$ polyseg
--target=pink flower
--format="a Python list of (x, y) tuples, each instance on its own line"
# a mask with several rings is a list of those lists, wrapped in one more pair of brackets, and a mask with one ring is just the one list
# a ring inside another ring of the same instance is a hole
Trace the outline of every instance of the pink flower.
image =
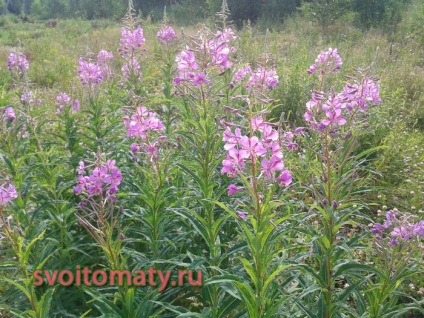
[(213, 64), (220, 66), (224, 68), (230, 68), (232, 64), (231, 63), (228, 59), (229, 53), (230, 53), (230, 49), (228, 48), (228, 44), (226, 43), (213, 42), (213, 49), (211, 55)]
[(71, 107), (71, 111), (77, 111), (80, 109), (80, 105), (78, 100), (74, 100), (72, 103), (71, 99), (66, 93), (62, 92), (56, 97), (56, 102), (55, 104), (57, 108), (56, 114), (60, 114), (65, 108), (65, 107), (69, 106)]
[(279, 182), (279, 186), (281, 187), (290, 185), (292, 182), (292, 176), (289, 170), (284, 170), (281, 174), (277, 179)]
[(86, 61), (81, 57), (79, 61), (79, 66), (77, 71), (79, 75), (81, 83), (88, 86), (92, 88), (98, 85), (103, 79), (104, 75), (102, 70), (100, 66), (96, 63)]
[(183, 51), (176, 57), (177, 66), (178, 70), (182, 71), (187, 70), (193, 70), (198, 68), (198, 64), (196, 62), (194, 52), (188, 47)]
[(84, 162), (82, 161), (80, 161), (79, 164), (78, 171), (78, 175), (83, 175), (85, 168)]
[(239, 190), (239, 189), (236, 185), (232, 184), (230, 184), (227, 189), (228, 189), (228, 195), (231, 196), (236, 194)]
[(130, 145), (131, 152), (136, 153), (139, 151), (139, 148), (137, 144), (133, 143)]
[(250, 65), (245, 65), (245, 66), (239, 69), (234, 75), (231, 82), (232, 84), (240, 82), (244, 80), (246, 76), (251, 75), (252, 71)]
[(15, 120), (16, 118), (16, 116), (12, 107), (6, 107), (4, 113), (5, 116), (9, 122), (11, 122)]
[(105, 198), (111, 200), (115, 200), (115, 197), (111, 194), (115, 194), (118, 190), (117, 186), (121, 183), (122, 179), (122, 175), (118, 168), (115, 165), (115, 160), (107, 160), (107, 163), (102, 163), (94, 168), (90, 176), (82, 176), (85, 170), (84, 166), (84, 162), (81, 161), (79, 164), (78, 173), (79, 174), (78, 181), (79, 182), (73, 189), (74, 194), (79, 195), (83, 192), (90, 196), (99, 196), (104, 194)]
[(278, 76), (274, 70), (266, 71), (264, 68), (260, 67), (254, 72), (252, 72), (251, 76), (248, 81), (246, 87), (253, 87), (259, 90), (261, 90), (265, 87), (269, 90), (273, 90), (278, 83)]
[(263, 125), (262, 130), (262, 139), (263, 143), (267, 144), (278, 140), (278, 132), (269, 125)]
[(267, 151), (259, 140), (258, 137), (254, 136), (250, 138), (246, 136), (242, 136), (240, 140), (240, 145), (242, 149), (240, 152), (247, 158), (251, 156), (261, 156), (265, 155)]
[(236, 128), (234, 134), (232, 133), (230, 128), (228, 126), (224, 132), (223, 141), (226, 141), (226, 145), (225, 143), (224, 148), (226, 150), (233, 148), (238, 145), (241, 138), (242, 137), (240, 128)]
[(118, 49), (123, 57), (133, 53), (134, 52), (138, 49), (144, 44), (145, 40), (141, 26), (139, 26), (134, 30), (130, 30), (125, 27), (121, 27), (121, 33), (120, 46)]
[(283, 158), (283, 154), (282, 154), (280, 146), (278, 142), (276, 141), (275, 141), (268, 145), (269, 149), (270, 150), (272, 155), (277, 157), (281, 159)]
[(222, 31), (218, 30), (216, 33), (216, 36), (221, 43), (228, 43), (232, 40), (236, 39), (237, 38), (235, 34), (232, 30), (231, 28), (227, 28)]
[(247, 216), (244, 212), (238, 211), (236, 213), (239, 218), (243, 220), (244, 220), (248, 217)]
[(79, 111), (80, 109), (80, 104), (78, 100), (76, 98), (72, 104), (72, 111)]
[(294, 151), (292, 150), (297, 150), (298, 148), (298, 144), (295, 142), (289, 142), (288, 141), (287, 146), (288, 149)]
[(34, 99), (33, 99), (34, 97), (33, 92), (31, 90), (24, 92), (21, 96), (21, 101), (26, 103), (30, 104), (34, 103)]
[(108, 60), (113, 59), (113, 55), (112, 52), (108, 52), (105, 50), (101, 50), (98, 55), (97, 58), (99, 64), (103, 64), (107, 63)]
[(166, 44), (171, 42), (176, 39), (177, 39), (177, 37), (172, 27), (168, 26), (163, 28), (158, 31), (157, 36), (158, 39), (161, 44)]
[(341, 109), (334, 109), (336, 110), (331, 110), (326, 112), (327, 119), (322, 121), (321, 125), (327, 126), (331, 124), (343, 125), (347, 123), (346, 119), (341, 115)]
[(12, 76), (15, 71), (19, 74), (23, 74), (24, 72), (28, 71), (29, 67), (29, 63), (27, 59), (24, 54), (19, 54), (11, 53), (8, 58), (8, 60), (7, 67), (11, 74)]
[(264, 175), (270, 179), (274, 178), (273, 177), (273, 173), (276, 171), (280, 171), (283, 170), (284, 166), (282, 159), (277, 156), (273, 155), (269, 160), (265, 158), (262, 160), (261, 165), (262, 170), (261, 170)]
[(195, 86), (200, 86), (209, 82), (209, 81), (204, 73), (205, 72), (200, 72), (195, 74), (193, 79), (192, 82), (194, 85)]
[(156, 112), (148, 111), (146, 107), (137, 107), (136, 112), (130, 116), (132, 117), (126, 116), (124, 118), (124, 124), (127, 128), (127, 137), (136, 137), (137, 139), (144, 140), (139, 144), (132, 143), (130, 147), (132, 153), (136, 153), (142, 150), (151, 156), (153, 156), (158, 150), (157, 148), (160, 142), (166, 140), (166, 136), (160, 136), (156, 137), (152, 135), (152, 133), (164, 131), (164, 127), (162, 123), (158, 118)]
[(324, 74), (328, 72), (334, 72), (338, 71), (341, 67), (342, 63), (342, 60), (337, 50), (337, 49), (328, 48), (330, 49), (326, 52), (322, 51), (321, 52), (315, 61), (315, 64), (314, 64), (309, 68), (307, 72), (308, 74), (312, 74), (318, 71), (319, 70), (321, 74)]
[(226, 173), (230, 177), (235, 177), (235, 176), (245, 165), (244, 159), (248, 157), (245, 153), (234, 148), (231, 148), (229, 151), (225, 160), (223, 160), (223, 167), (221, 170), (222, 174)]
[(256, 117), (258, 118), (253, 118), (251, 119), (251, 123), (253, 130), (255, 130), (262, 131), (264, 127), (266, 124), (262, 117)]
[(363, 83), (357, 83), (353, 84), (347, 83), (340, 94), (337, 96), (341, 103), (341, 107), (351, 111), (358, 108), (362, 110), (366, 110), (370, 106), (376, 105), (381, 103), (382, 101), (379, 94), (380, 90), (379, 84), (370, 79), (364, 79)]
[(0, 185), (0, 206), (6, 206), (14, 199), (18, 197), (18, 194), (14, 185), (13, 185), (7, 181), (5, 183)]

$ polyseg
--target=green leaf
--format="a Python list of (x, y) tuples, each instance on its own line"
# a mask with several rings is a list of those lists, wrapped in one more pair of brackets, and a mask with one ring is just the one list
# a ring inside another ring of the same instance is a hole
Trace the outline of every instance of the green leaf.
[(38, 313), (39, 318), (51, 317), (50, 316), (51, 303), (53, 296), (53, 294), (55, 290), (55, 288), (51, 288), (45, 293), (44, 293), (39, 302), (38, 305), (39, 315)]

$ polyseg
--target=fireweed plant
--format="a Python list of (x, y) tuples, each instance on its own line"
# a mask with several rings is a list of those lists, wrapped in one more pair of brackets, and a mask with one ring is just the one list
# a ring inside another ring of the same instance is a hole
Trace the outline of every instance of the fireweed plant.
[[(225, 190), (220, 187), (221, 182), (218, 167), (222, 161), (220, 151), (221, 143), (220, 139), (218, 114), (221, 107), (228, 104), (229, 88), (232, 70), (231, 53), (235, 50), (231, 45), (231, 41), (235, 39), (235, 35), (230, 28), (214, 32), (203, 26), (196, 36), (186, 38), (183, 49), (176, 55), (177, 73), (173, 80), (178, 100), (175, 105), (178, 107), (182, 124), (177, 132), (180, 145), (184, 151), (184, 155), (179, 162), (178, 166), (190, 179), (187, 187), (189, 192), (184, 194), (183, 206), (187, 207), (174, 211), (191, 222), (191, 227), (187, 228), (195, 231), (205, 245), (199, 245), (196, 250), (191, 251), (191, 262), (197, 260), (204, 264), (202, 267), (205, 278), (215, 276), (221, 263), (226, 259), (231, 251), (224, 252), (223, 247), (226, 243), (222, 232), (229, 215), (223, 212), (215, 203), (223, 194)], [(213, 285), (207, 285), (202, 288), (201, 301), (210, 304), (202, 311), (204, 315), (210, 317), (223, 317), (229, 313), (238, 301), (232, 297), (227, 297), (224, 291)]]
[[(341, 316), (350, 302), (352, 307), (358, 300), (351, 294), (356, 290), (360, 290), (365, 277), (349, 287), (341, 288), (339, 284), (349, 286), (343, 282), (350, 281), (350, 273), (355, 271), (373, 273), (373, 268), (355, 259), (355, 251), (364, 247), (359, 240), (367, 231), (358, 232), (354, 229), (360, 228), (359, 220), (365, 216), (360, 213), (361, 204), (360, 196), (369, 190), (363, 183), (365, 178), (358, 178), (364, 169), (367, 156), (373, 149), (367, 150), (361, 153), (357, 152), (359, 137), (366, 132), (368, 113), (371, 108), (381, 103), (379, 92), (379, 85), (376, 79), (358, 71), (357, 77), (350, 77), (339, 94), (334, 87), (334, 78), (342, 65), (342, 60), (337, 49), (330, 49), (319, 54), (314, 64), (306, 72), (317, 80), (316, 88), (311, 95), (311, 99), (306, 105), (305, 119), (307, 127), (299, 127), (286, 139), (287, 145), (295, 140), (299, 143), (299, 147), (303, 150), (300, 155), (301, 170), (298, 177), (306, 188), (306, 192), (312, 199), (306, 203), (308, 207), (308, 219), (312, 220), (305, 233), (312, 244), (310, 256), (299, 254), (296, 261), (306, 273), (310, 274), (319, 291), (315, 302), (310, 296), (312, 287), (306, 289), (305, 280), (301, 285), (305, 290), (299, 294), (299, 299), (304, 299), (303, 304), (299, 301), (300, 308), (310, 317), (336, 317)], [(358, 304), (358, 314), (362, 311)]]
[(121, 69), (122, 73), (121, 78), (121, 85), (123, 86), (126, 82), (133, 83), (140, 83), (142, 74), (141, 71), (140, 60), (144, 51), (143, 46), (145, 39), (141, 25), (136, 22), (134, 15), (135, 10), (131, 1), (129, 1), (128, 11), (123, 21), (125, 23), (121, 28), (121, 37), (118, 50), (121, 57), (124, 61), (124, 64)]
[[(83, 226), (103, 251), (108, 263), (110, 270), (126, 270), (126, 256), (122, 254), (122, 243), (125, 236), (120, 229), (116, 205), (116, 195), (118, 191), (118, 187), (122, 180), (122, 175), (116, 164), (115, 160), (106, 160), (106, 154), (102, 154), (99, 149), (96, 156), (96, 161), (88, 164), (83, 161), (79, 162), (78, 173), (78, 183), (73, 190), (74, 194), (82, 197), (76, 213), (79, 225)], [(118, 286), (119, 293), (117, 299), (122, 303), (122, 311), (121, 316), (125, 316), (132, 317), (136, 308), (134, 301), (134, 291), (132, 287), (128, 286)]]
[(166, 209), (166, 202), (173, 202), (169, 196), (170, 188), (166, 186), (170, 167), (169, 152), (166, 148), (167, 136), (163, 135), (165, 128), (155, 112), (148, 111), (146, 107), (140, 106), (136, 108), (134, 113), (124, 117), (124, 123), (127, 129), (127, 137), (133, 142), (129, 147), (133, 157), (132, 159), (136, 166), (136, 174), (134, 174), (134, 180), (138, 177), (144, 181), (141, 185), (134, 181), (133, 183), (139, 192), (138, 197), (144, 202), (146, 207), (142, 222), (148, 229), (147, 237), (152, 253), (153, 260), (159, 258), (160, 252), (166, 248), (163, 245), (165, 231)]
[(164, 16), (157, 34), (158, 45), (155, 49), (155, 55), (156, 59), (161, 65), (161, 70), (163, 78), (163, 100), (158, 100), (162, 102), (164, 110), (163, 110), (165, 117), (165, 131), (167, 135), (171, 132), (171, 124), (175, 119), (175, 115), (172, 114), (177, 112), (173, 105), (172, 101), (174, 86), (171, 80), (173, 80), (175, 56), (177, 53), (177, 37), (173, 28), (169, 26), (165, 6), (164, 12)]
[[(3, 231), (0, 234), (0, 244), (3, 245), (9, 243), (14, 255), (12, 262), (8, 262), (3, 265), (10, 267), (15, 266), (19, 268), (23, 278), (18, 280), (6, 278), (4, 280), (15, 287), (24, 294), (30, 304), (30, 309), (23, 311), (14, 308), (10, 311), (15, 315), (21, 317), (30, 317), (39, 318), (49, 316), (50, 310), (50, 306), (55, 288), (50, 288), (40, 296), (36, 291), (33, 283), (34, 279), (32, 276), (32, 266), (34, 265), (31, 261), (34, 245), (45, 235), (45, 230), (29, 242), (25, 240), (22, 227), (19, 223), (19, 218), (15, 219), (12, 213), (7, 216), (5, 216), (11, 202), (19, 197), (19, 195), (15, 187), (7, 178), (0, 182), (0, 227)], [(0, 172), (3, 176), (3, 171)]]
[[(356, 295), (360, 301), (369, 305), (365, 308), (361, 308), (362, 313), (368, 312), (369, 317), (390, 317), (401, 314), (405, 314), (413, 309), (422, 311), (421, 305), (413, 297), (402, 291), (402, 283), (409, 281), (414, 282), (413, 278), (423, 273), (418, 264), (422, 264), (424, 229), (424, 221), (419, 219), (417, 215), (402, 212), (395, 208), (386, 212), (381, 218), (382, 222), (376, 222), (372, 224), (370, 230), (373, 236), (372, 243), (371, 259), (378, 269), (378, 275), (372, 280), (367, 282), (369, 285), (364, 294), (356, 293)], [(408, 299), (409, 304), (406, 302), (400, 303), (400, 298)], [(413, 283), (408, 286), (414, 287)]]
[[(281, 252), (278, 248), (276, 242), (284, 232), (282, 225), (290, 217), (290, 207), (287, 203), (283, 209), (279, 208), (286, 203), (280, 200), (279, 189), (289, 186), (292, 182), (292, 175), (284, 164), (282, 150), (278, 141), (278, 132), (275, 126), (267, 122), (263, 118), (253, 114), (251, 104), (248, 109), (243, 133), (239, 125), (232, 124), (228, 125), (224, 133), (223, 141), (225, 141), (224, 149), (228, 151), (226, 159), (223, 160), (221, 173), (225, 173), (238, 182), (228, 186), (228, 195), (238, 197), (237, 207), (241, 210), (235, 211), (223, 206), (238, 221), (241, 237), (246, 241), (249, 252), (248, 256), (239, 258), (250, 280), (250, 284), (240, 279), (231, 281), (238, 289), (248, 313), (249, 317), (270, 317), (280, 310), (282, 304), (286, 299), (277, 292), (278, 288), (275, 279), (280, 273), (291, 265), (283, 264), (279, 256)], [(268, 78), (262, 76), (262, 86)], [(276, 83), (276, 76), (273, 72), (272, 78)], [(256, 79), (253, 73), (249, 81)], [(231, 126), (237, 127), (232, 131)]]

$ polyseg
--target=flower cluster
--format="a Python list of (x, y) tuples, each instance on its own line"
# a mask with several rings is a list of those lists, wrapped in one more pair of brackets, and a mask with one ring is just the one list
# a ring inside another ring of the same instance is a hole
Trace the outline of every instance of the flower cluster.
[(316, 73), (317, 71), (321, 74), (324, 74), (330, 72), (335, 72), (339, 70), (340, 70), (342, 64), (342, 60), (337, 50), (338, 49), (329, 48), (328, 52), (321, 51), (316, 60), (315, 59), (315, 64), (314, 64), (308, 69), (307, 73), (310, 74)]
[(113, 55), (112, 52), (108, 52), (105, 50), (101, 50), (98, 55), (97, 58), (98, 63), (100, 64), (104, 64), (108, 62), (108, 60), (109, 60), (113, 59)]
[[(261, 137), (242, 135), (240, 128), (236, 128), (233, 132), (228, 126), (224, 133), (223, 139), (226, 143), (224, 149), (228, 151), (226, 159), (223, 162), (222, 174), (226, 173), (230, 177), (232, 178), (239, 174), (244, 172), (248, 159), (254, 166), (259, 161), (260, 163), (258, 180), (263, 177), (269, 180), (278, 182), (280, 186), (288, 186), (292, 181), (291, 173), (284, 167), (283, 156), (278, 141), (278, 133), (271, 124), (265, 122), (262, 117), (251, 119), (251, 124), (253, 133), (258, 132)], [(230, 195), (237, 193), (237, 188), (233, 185), (228, 189)], [(277, 178), (276, 173), (280, 173)]]
[(211, 56), (211, 65), (215, 65), (220, 67), (222, 69), (227, 69), (231, 67), (232, 63), (228, 60), (230, 52), (234, 52), (235, 48), (229, 46), (230, 41), (236, 38), (235, 34), (233, 33), (231, 29), (228, 29), (223, 32), (218, 31), (214, 38), (209, 40), (204, 47), (206, 48), (206, 52)]
[(85, 60), (81, 57), (79, 60), (79, 66), (77, 71), (79, 75), (81, 83), (88, 86), (88, 87), (93, 88), (95, 87), (103, 80), (104, 76), (104, 71), (100, 64), (95, 62), (90, 62)]
[(115, 165), (115, 160), (107, 160), (106, 163), (98, 162), (89, 176), (83, 176), (86, 169), (85, 165), (83, 161), (79, 162), (78, 173), (78, 184), (74, 187), (73, 192), (77, 195), (79, 195), (85, 191), (90, 197), (97, 196), (114, 201), (116, 199), (115, 195), (118, 191), (118, 186), (122, 180), (122, 175), (119, 169)]
[(382, 101), (379, 94), (380, 92), (380, 86), (371, 79), (366, 78), (360, 83), (355, 83), (353, 84), (347, 83), (340, 94), (337, 97), (341, 104), (341, 108), (345, 108), (349, 111), (356, 110), (366, 110), (373, 105), (380, 104)]
[(247, 88), (252, 87), (257, 88), (255, 89), (261, 90), (265, 87), (269, 90), (273, 90), (278, 83), (278, 76), (274, 70), (267, 71), (265, 68), (259, 67), (256, 71), (252, 72), (250, 77), (246, 86)]
[(21, 94), (21, 99), (22, 103), (30, 105), (34, 104), (34, 103), (38, 105), (42, 102), (41, 101), (40, 99), (35, 99), (33, 92), (30, 90), (26, 91)]
[(135, 143), (131, 144), (130, 148), (133, 153), (141, 152), (141, 151), (151, 155), (152, 159), (156, 160), (157, 147), (160, 141), (166, 140), (166, 136), (160, 136), (155, 139), (152, 133), (164, 131), (164, 127), (162, 123), (158, 118), (156, 113), (152, 111), (148, 111), (146, 107), (137, 107), (136, 112), (130, 116), (124, 116), (124, 123), (127, 128), (127, 137), (134, 137), (139, 140), (139, 143)]
[(298, 149), (298, 145), (295, 141), (294, 139), (296, 132), (296, 130), (294, 135), (294, 133), (290, 131), (286, 131), (283, 135), (284, 138), (280, 141), (283, 145), (287, 147), (288, 150), (292, 150), (293, 151)]
[(250, 66), (251, 65), (245, 65), (235, 72), (231, 82), (234, 86), (234, 84), (242, 81), (249, 75), (252, 74), (252, 70)]
[[(205, 28), (198, 36), (199, 41), (194, 43), (194, 48), (190, 48), (190, 46), (186, 46), (186, 49), (176, 56), (177, 68), (179, 72), (178, 76), (174, 78), (174, 83), (178, 85), (183, 82), (190, 82), (195, 86), (199, 86), (210, 82), (206, 75), (208, 69), (217, 67), (221, 73), (227, 69), (231, 68), (232, 64), (229, 60), (229, 54), (235, 51), (235, 47), (230, 47), (230, 41), (236, 38), (236, 37), (232, 30), (229, 28), (223, 31), (219, 31), (213, 34)], [(200, 64), (200, 69), (198, 72), (199, 66)]]
[(123, 75), (122, 76), (122, 82), (126, 81), (130, 81), (132, 77), (134, 77), (139, 81), (142, 74), (140, 70), (140, 65), (137, 59), (131, 59), (128, 63), (124, 64), (121, 69)]
[(18, 197), (18, 194), (14, 185), (7, 181), (0, 185), (0, 206), (6, 206), (10, 203), (9, 202)]
[(140, 70), (140, 64), (138, 60), (141, 54), (140, 48), (141, 48), (145, 41), (145, 40), (141, 26), (139, 26), (133, 30), (129, 30), (128, 28), (124, 27), (121, 28), (121, 34), (120, 45), (118, 49), (120, 55), (124, 58), (125, 62), (121, 69), (123, 76), (122, 74), (121, 84), (134, 78), (139, 81), (142, 74)]
[(113, 56), (112, 52), (108, 52), (105, 50), (101, 50), (98, 55), (97, 58), (97, 62), (98, 64), (101, 68), (103, 72), (103, 77), (105, 77), (106, 78), (111, 76), (111, 72), (109, 64), (109, 60), (113, 59), (114, 56)]
[[(195, 55), (193, 50), (191, 50), (187, 45), (186, 49), (176, 56), (177, 68), (179, 72), (178, 76), (174, 78), (173, 82), (177, 85), (184, 81), (191, 81), (192, 85), (198, 86), (206, 83), (209, 81), (205, 76), (204, 72), (200, 72), (196, 73), (194, 71), (198, 69), (198, 65), (196, 61)], [(201, 81), (198, 80), (201, 79)]]
[(15, 120), (16, 118), (15, 112), (14, 111), (12, 107), (6, 107), (4, 110), (3, 116), (2, 116), (4, 121), (5, 119), (7, 122), (11, 122)]
[(419, 237), (424, 238), (424, 220), (415, 223), (410, 221), (411, 216), (405, 214), (398, 218), (397, 215), (400, 212), (396, 209), (392, 209), (386, 213), (386, 218), (383, 224), (379, 223), (374, 223), (371, 231), (377, 239), (382, 239), (386, 238), (389, 239), (389, 246), (395, 246), (399, 244), (404, 241)]
[(56, 102), (55, 104), (57, 108), (56, 114), (61, 114), (63, 110), (64, 110), (66, 106), (71, 106), (71, 110), (74, 111), (78, 111), (80, 108), (80, 104), (78, 100), (76, 98), (73, 102), (71, 99), (66, 93), (62, 92), (56, 97)]
[(27, 71), (28, 71), (29, 67), (29, 62), (26, 57), (22, 54), (16, 53), (18, 54), (12, 53), (8, 56), (8, 60), (7, 67), (12, 76), (16, 71), (18, 74), (22, 74)]
[(248, 88), (252, 88), (262, 90), (265, 88), (269, 90), (269, 91), (273, 90), (279, 81), (279, 77), (273, 69), (268, 71), (264, 68), (260, 67), (253, 71), (249, 65), (245, 65), (237, 71), (235, 73), (232, 79), (231, 84), (233, 85), (244, 80), (248, 76), (250, 76), (245, 87)]
[(167, 44), (173, 42), (177, 37), (172, 27), (168, 26), (161, 28), (157, 33), (157, 37), (159, 42), (162, 44)]
[[(318, 91), (313, 91), (311, 95), (311, 100), (305, 104), (307, 109), (304, 115), (304, 119), (308, 122), (312, 128), (322, 131), (327, 127), (335, 128), (333, 127), (345, 125), (348, 121), (347, 118), (359, 111), (364, 111), (370, 107), (378, 104), (382, 102), (379, 93), (380, 89), (378, 83), (375, 83), (373, 79), (364, 77), (361, 81), (355, 79), (354, 84), (347, 83), (339, 94), (332, 92), (328, 94)], [(336, 49), (330, 49), (328, 52), (319, 54), (317, 61), (326, 61), (330, 59), (338, 66), (332, 70), (339, 69), (341, 63), (341, 59)]]
[(121, 56), (133, 55), (136, 50), (140, 48), (144, 44), (145, 40), (141, 26), (138, 26), (137, 28), (133, 30), (129, 30), (128, 28), (124, 27), (121, 28), (121, 37), (119, 46), (118, 51), (120, 52)]

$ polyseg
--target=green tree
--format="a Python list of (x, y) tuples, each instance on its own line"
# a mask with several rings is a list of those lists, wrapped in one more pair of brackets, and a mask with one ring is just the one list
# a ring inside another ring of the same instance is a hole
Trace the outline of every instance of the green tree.
[(352, 4), (351, 8), (357, 15), (357, 21), (358, 25), (362, 27), (367, 29), (371, 27), (375, 27), (388, 24), (389, 26), (394, 27), (401, 21), (401, 13), (403, 8), (405, 4), (409, 4), (410, 0), (369, 0), (365, 1), (361, 0), (352, 0)]

